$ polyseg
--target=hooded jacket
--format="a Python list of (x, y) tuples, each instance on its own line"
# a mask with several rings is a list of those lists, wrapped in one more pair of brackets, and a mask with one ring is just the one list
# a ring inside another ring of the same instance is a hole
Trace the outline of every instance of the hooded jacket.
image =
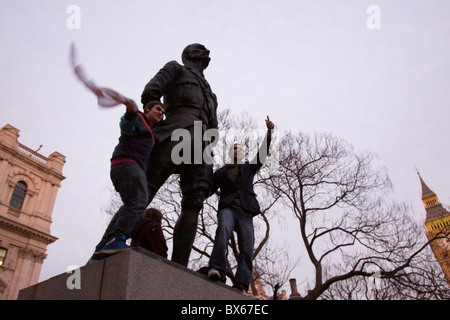
[(142, 219), (140, 223), (136, 225), (131, 234), (132, 239), (131, 244), (132, 247), (141, 247), (165, 258), (167, 258), (167, 253), (168, 249), (165, 238), (163, 234), (161, 223), (158, 222), (150, 218), (147, 217)]

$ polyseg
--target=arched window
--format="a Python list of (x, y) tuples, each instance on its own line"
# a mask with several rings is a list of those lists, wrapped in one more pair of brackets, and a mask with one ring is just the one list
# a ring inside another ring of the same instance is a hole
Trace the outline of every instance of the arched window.
[(14, 208), (19, 209), (23, 208), (22, 207), (26, 192), (27, 188), (26, 182), (22, 181), (18, 181), (13, 191), (13, 193), (11, 197), (9, 205)]
[(7, 251), (7, 249), (3, 248), (0, 247), (0, 266), (3, 266)]

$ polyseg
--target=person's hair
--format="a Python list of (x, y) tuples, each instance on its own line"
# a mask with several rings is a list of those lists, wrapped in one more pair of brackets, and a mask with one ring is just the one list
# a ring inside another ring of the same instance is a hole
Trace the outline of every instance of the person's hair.
[(150, 101), (145, 105), (143, 109), (145, 113), (146, 112), (147, 112), (152, 109), (155, 105), (159, 105), (163, 108), (165, 108), (163, 103), (157, 100), (154, 100)]
[(163, 217), (162, 213), (157, 209), (155, 208), (149, 208), (145, 210), (144, 217), (149, 218), (150, 218), (155, 221), (160, 222), (162, 222), (161, 221)]

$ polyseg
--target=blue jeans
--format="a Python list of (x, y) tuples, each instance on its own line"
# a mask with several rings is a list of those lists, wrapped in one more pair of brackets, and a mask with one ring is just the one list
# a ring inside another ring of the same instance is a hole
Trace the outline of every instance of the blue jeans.
[(100, 242), (96, 247), (96, 251), (102, 249), (109, 240), (116, 234), (123, 234), (129, 238), (131, 232), (136, 224), (140, 222), (147, 206), (148, 198), (148, 185), (145, 171), (136, 163), (130, 162), (115, 164), (111, 167), (110, 176), (116, 191), (120, 194), (123, 204), (116, 213), (111, 220)]
[(255, 240), (254, 235), (253, 218), (248, 214), (235, 208), (227, 207), (219, 211), (218, 218), (218, 226), (216, 232), (214, 244), (209, 263), (209, 267), (218, 270), (222, 277), (226, 277), (226, 258), (228, 241), (231, 236), (233, 231), (236, 231), (238, 238), (238, 243), (239, 253), (237, 269), (235, 278), (236, 282), (235, 287), (242, 289), (248, 290), (251, 281), (252, 273), (252, 263), (254, 244)]

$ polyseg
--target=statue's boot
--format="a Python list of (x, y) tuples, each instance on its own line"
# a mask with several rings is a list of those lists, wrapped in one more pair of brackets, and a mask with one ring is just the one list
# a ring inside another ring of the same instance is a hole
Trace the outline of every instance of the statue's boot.
[(198, 219), (199, 212), (189, 211), (182, 211), (178, 219), (174, 229), (173, 242), (173, 247), (172, 258), (171, 260), (184, 266), (187, 267), (189, 260), (190, 255), (196, 235)]

